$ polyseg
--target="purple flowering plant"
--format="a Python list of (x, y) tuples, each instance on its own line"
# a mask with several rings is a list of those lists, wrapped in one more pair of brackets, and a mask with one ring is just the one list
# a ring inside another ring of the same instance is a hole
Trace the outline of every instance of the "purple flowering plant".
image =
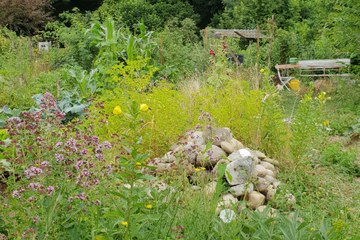
[[(8, 216), (4, 221), (5, 228), (8, 232), (10, 237), (17, 237), (23, 233), (23, 238), (32, 237), (42, 239), (57, 233), (62, 226), (53, 222), (58, 221), (69, 224), (79, 221), (83, 215), (89, 214), (89, 209), (100, 206), (103, 186), (107, 184), (112, 167), (106, 160), (106, 153), (112, 148), (112, 144), (107, 141), (102, 142), (97, 136), (91, 135), (91, 127), (86, 132), (77, 130), (76, 126), (80, 122), (73, 122), (66, 125), (61, 123), (65, 114), (58, 109), (53, 96), (49, 93), (45, 93), (41, 101), (39, 110), (30, 112), (23, 112), (19, 118), (9, 118), (5, 127), (11, 140), (9, 150), (3, 153), (12, 167), (6, 182), (5, 197), (0, 198), (2, 206), (0, 210), (0, 216)], [(64, 212), (68, 213), (71, 217), (67, 217)], [(72, 211), (78, 213), (71, 215)]]

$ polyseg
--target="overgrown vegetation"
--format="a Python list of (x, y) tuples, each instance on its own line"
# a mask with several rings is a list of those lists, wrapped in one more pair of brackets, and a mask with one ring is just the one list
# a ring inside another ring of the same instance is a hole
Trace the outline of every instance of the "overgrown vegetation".
[[(357, 58), (359, 54), (359, 2), (354, 0), (324, 1), (186, 1), (169, 0), (155, 1), (119, 1), (105, 0), (98, 9), (84, 13), (77, 9), (54, 16), (52, 22), (42, 11), (49, 6), (49, 1), (38, 1), (33, 11), (15, 11), (23, 2), (13, 1), (10, 8), (0, 8), (0, 192), (0, 238), (13, 239), (271, 239), (359, 239), (358, 227), (360, 223), (359, 156), (360, 86)], [(148, 160), (164, 155), (188, 131), (195, 128), (228, 127), (245, 146), (261, 151), (280, 162), (278, 177), (282, 182), (274, 199), (268, 201), (265, 212), (247, 209), (245, 201), (241, 201), (229, 208), (237, 213), (235, 221), (225, 222), (216, 213), (218, 202), (229, 187), (223, 180), (225, 170), (219, 170), (215, 192), (210, 194), (204, 189), (212, 178), (204, 168), (193, 168), (190, 177), (185, 166), (164, 175), (149, 164)], [(314, 79), (300, 79), (302, 85), (299, 91), (279, 91), (272, 82), (274, 64), (287, 62), (289, 57), (312, 59), (348, 57), (352, 59), (352, 77), (324, 79), (313, 89)], [(275, 36), (272, 40), (262, 39), (257, 46), (256, 41), (211, 38), (203, 26), (218, 28), (260, 28)], [(245, 62), (239, 65), (228, 60), (229, 54), (243, 53)], [(49, 51), (37, 49), (36, 41), (52, 41)], [(52, 1), (56, 12), (68, 3)], [(289, 204), (289, 192), (297, 199)], [(0, 6), (5, 6), (10, 1), (0, 1)], [(24, 27), (22, 19), (28, 19)]]

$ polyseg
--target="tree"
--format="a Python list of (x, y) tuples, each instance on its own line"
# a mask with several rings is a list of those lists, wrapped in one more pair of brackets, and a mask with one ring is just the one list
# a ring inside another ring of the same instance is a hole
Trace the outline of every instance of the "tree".
[(17, 33), (26, 35), (31, 36), (42, 26), (50, 19), (50, 8), (51, 10), (50, 0), (0, 0), (0, 25), (5, 26), (12, 30), (16, 31)]

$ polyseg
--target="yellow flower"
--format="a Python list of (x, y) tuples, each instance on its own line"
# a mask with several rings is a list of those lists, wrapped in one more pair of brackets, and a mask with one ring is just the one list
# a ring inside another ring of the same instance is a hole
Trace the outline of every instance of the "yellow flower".
[(259, 72), (264, 73), (265, 71), (265, 69), (263, 68), (259, 70), (261, 71)]
[(197, 172), (201, 171), (201, 169), (197, 168), (193, 169)]
[(119, 223), (125, 227), (129, 227), (127, 226), (129, 225), (127, 221), (122, 221)]
[(329, 120), (325, 120), (323, 123), (323, 126), (328, 127), (329, 125)]
[(113, 110), (113, 114), (116, 115), (121, 115), (123, 113), (120, 106), (116, 106)]
[(145, 208), (150, 209), (154, 208), (153, 207), (152, 204), (147, 204), (146, 203)]
[(141, 111), (145, 112), (149, 110), (149, 106), (146, 104), (141, 104), (140, 107), (140, 111)]
[(135, 165), (137, 166), (141, 166), (143, 164), (139, 162), (136, 162)]
[(201, 167), (200, 170), (205, 171), (206, 169), (207, 168)]

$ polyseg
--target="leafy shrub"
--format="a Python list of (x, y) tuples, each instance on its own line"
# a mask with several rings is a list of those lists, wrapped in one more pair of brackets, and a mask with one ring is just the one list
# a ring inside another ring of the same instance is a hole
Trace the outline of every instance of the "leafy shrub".
[(344, 150), (340, 143), (333, 143), (329, 144), (322, 150), (321, 163), (327, 166), (332, 166), (341, 172), (352, 175), (359, 175), (360, 173), (360, 167), (358, 163), (357, 162), (356, 155), (356, 151), (354, 150)]

